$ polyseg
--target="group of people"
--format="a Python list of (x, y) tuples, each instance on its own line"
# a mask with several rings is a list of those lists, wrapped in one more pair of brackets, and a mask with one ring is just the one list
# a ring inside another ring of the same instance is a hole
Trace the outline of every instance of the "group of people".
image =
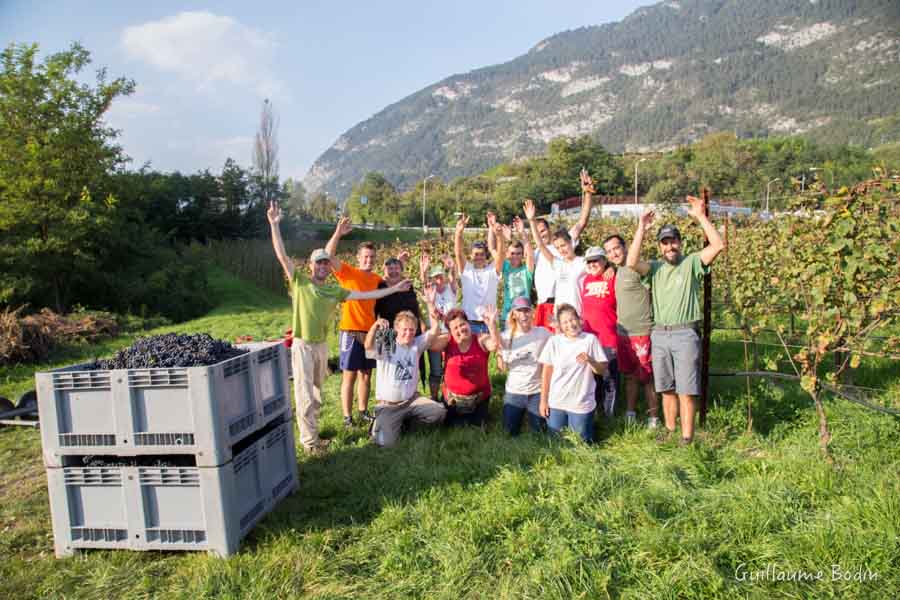
[[(322, 389), (327, 370), (327, 333), (340, 306), (341, 403), (345, 427), (368, 423), (374, 443), (385, 447), (395, 444), (405, 422), (481, 425), (486, 421), (492, 390), (488, 367), (491, 353), (496, 355), (498, 369), (506, 374), (502, 416), (504, 430), (517, 436), (526, 418), (531, 430), (558, 432), (568, 427), (588, 442), (593, 441), (594, 417), (598, 407), (612, 418), (620, 372), (625, 381), (626, 419), (635, 423), (641, 389), (646, 400), (649, 429), (659, 427), (657, 393), (661, 393), (666, 437), (674, 434), (680, 416), (682, 444), (692, 442), (696, 397), (699, 393), (700, 322), (700, 281), (725, 244), (703, 210), (701, 199), (688, 196), (689, 214), (700, 224), (709, 242), (705, 249), (683, 256), (681, 234), (675, 226), (665, 224), (657, 232), (660, 260), (641, 261), (641, 245), (656, 216), (651, 210), (642, 214), (630, 246), (621, 235), (613, 235), (578, 256), (575, 251), (591, 213), (594, 190), (590, 175), (581, 171), (582, 208), (575, 226), (552, 233), (547, 221), (537, 217), (534, 202), (526, 199), (523, 208), (527, 224), (517, 217), (507, 226), (488, 212), (487, 239), (465, 248), (463, 236), (469, 220), (463, 213), (455, 224), (453, 257), (433, 257), (423, 252), (420, 261), (425, 316), (411, 282), (402, 275), (410, 257), (407, 251), (383, 261), (383, 276), (375, 273), (376, 247), (370, 243), (359, 244), (356, 267), (336, 258), (338, 242), (353, 229), (348, 217), (340, 219), (327, 245), (311, 253), (308, 268), (301, 268), (286, 254), (280, 233), (281, 210), (274, 204), (267, 210), (275, 253), (289, 282), (293, 306), (292, 360), (301, 444), (307, 452), (321, 453), (329, 443), (317, 434)], [(368, 411), (372, 369), (376, 369), (374, 415)], [(419, 382), (425, 382), (425, 354), (428, 358), (428, 395), (420, 393)], [(498, 308), (497, 294), (502, 285), (503, 302)], [(332, 273), (338, 285), (327, 282)]]

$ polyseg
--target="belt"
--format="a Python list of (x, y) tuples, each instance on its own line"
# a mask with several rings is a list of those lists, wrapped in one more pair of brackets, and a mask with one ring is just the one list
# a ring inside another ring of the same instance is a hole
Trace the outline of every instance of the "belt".
[(698, 327), (699, 321), (695, 321), (691, 322), (683, 323), (671, 325), (654, 325), (652, 329), (655, 331), (674, 331), (692, 329), (696, 330)]

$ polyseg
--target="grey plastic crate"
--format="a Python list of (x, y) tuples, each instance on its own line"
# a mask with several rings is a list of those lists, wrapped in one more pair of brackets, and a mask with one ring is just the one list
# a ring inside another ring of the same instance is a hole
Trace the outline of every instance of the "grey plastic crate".
[(198, 466), (218, 466), (230, 461), (232, 446), (291, 409), (287, 350), (281, 342), (249, 345), (250, 353), (207, 367), (85, 371), (81, 365), (35, 374), (45, 466), (61, 467), (65, 456), (90, 454), (129, 456), (161, 454), (195, 454)]
[(196, 467), (120, 466), (47, 468), (56, 557), (71, 556), (77, 549), (103, 549), (207, 551), (223, 557), (236, 553), (242, 539), (282, 499), (298, 488), (297, 465), (294, 453), (293, 422), (287, 419), (239, 453), (230, 463), (217, 467)]

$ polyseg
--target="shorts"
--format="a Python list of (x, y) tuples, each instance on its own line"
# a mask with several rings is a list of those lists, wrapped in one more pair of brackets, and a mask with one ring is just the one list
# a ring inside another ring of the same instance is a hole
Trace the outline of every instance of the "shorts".
[(339, 368), (343, 371), (367, 371), (375, 368), (377, 362), (372, 359), (366, 358), (363, 341), (365, 332), (346, 331), (342, 330), (339, 336), (339, 346), (340, 350), (339, 363)]
[(554, 325), (555, 321), (554, 307), (554, 303), (541, 303), (536, 306), (534, 317), (534, 325), (536, 326), (543, 327), (552, 333), (555, 333), (555, 329)]
[(660, 331), (654, 330), (651, 334), (651, 351), (656, 392), (674, 392), (681, 395), (691, 395), (696, 396), (700, 394), (700, 368), (701, 342), (699, 334), (693, 329), (681, 329), (672, 331)]
[(635, 378), (643, 385), (653, 380), (653, 370), (651, 352), (651, 341), (649, 335), (639, 336), (628, 336), (619, 334), (617, 341), (617, 350), (618, 366), (621, 373)]

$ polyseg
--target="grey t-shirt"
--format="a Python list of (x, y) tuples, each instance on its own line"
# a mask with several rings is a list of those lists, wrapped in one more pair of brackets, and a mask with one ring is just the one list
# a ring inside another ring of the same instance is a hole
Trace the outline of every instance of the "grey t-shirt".
[(638, 272), (626, 266), (622, 266), (617, 269), (615, 288), (617, 307), (617, 330), (621, 335), (632, 336), (638, 336), (649, 335), (653, 322), (650, 291), (646, 281)]

